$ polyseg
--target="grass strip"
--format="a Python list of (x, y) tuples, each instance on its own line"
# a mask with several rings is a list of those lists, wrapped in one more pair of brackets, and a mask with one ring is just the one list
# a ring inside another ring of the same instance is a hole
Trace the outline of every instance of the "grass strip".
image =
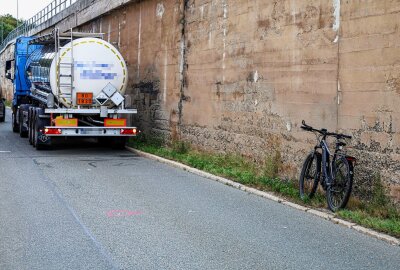
[(337, 212), (338, 216), (344, 219), (349, 220), (360, 225), (395, 236), (396, 237), (400, 237), (400, 219), (397, 217), (388, 218), (376, 217), (370, 215), (369, 213), (362, 210), (349, 210), (345, 209)]

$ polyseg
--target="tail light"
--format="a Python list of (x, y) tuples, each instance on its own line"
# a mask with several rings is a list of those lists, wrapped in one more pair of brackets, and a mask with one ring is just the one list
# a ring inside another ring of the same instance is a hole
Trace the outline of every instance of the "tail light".
[(123, 135), (136, 135), (137, 133), (137, 129), (135, 128), (131, 129), (120, 129), (120, 134)]
[(346, 156), (347, 161), (351, 163), (355, 166), (357, 159), (354, 157), (350, 156)]
[(45, 128), (44, 130), (44, 134), (49, 135), (60, 135), (62, 134), (62, 130), (58, 128)]

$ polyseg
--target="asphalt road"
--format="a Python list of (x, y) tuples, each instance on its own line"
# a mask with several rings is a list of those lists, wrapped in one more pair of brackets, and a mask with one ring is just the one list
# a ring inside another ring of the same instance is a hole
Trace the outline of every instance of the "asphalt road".
[(116, 151), (99, 147), (92, 141), (62, 143), (53, 150), (35, 151), (26, 140), (11, 132), (9, 113), (6, 123), (0, 123), (0, 269), (214, 269), (400, 269), (400, 248), (291, 208), (241, 191), (157, 162), (139, 157), (127, 151)]

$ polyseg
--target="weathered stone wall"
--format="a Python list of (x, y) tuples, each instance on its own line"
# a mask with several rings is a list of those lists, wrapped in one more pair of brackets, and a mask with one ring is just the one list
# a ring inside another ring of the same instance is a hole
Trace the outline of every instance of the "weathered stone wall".
[(0, 97), (8, 99), (6, 100), (10, 100), (12, 99), (13, 91), (13, 85), (11, 81), (5, 77), (5, 69), (6, 61), (14, 59), (14, 47), (12, 46), (8, 46), (0, 55)]
[(353, 143), (356, 154), (360, 160), (357, 172), (357, 183), (361, 189), (368, 187), (372, 176), (378, 172), (384, 181), (389, 185), (391, 195), (400, 202), (400, 106), (400, 99), (400, 5), (399, 1), (374, 1), (359, 0), (355, 1), (342, 1), (339, 47), (339, 68), (338, 91), (339, 95), (338, 116), (339, 128), (343, 128), (351, 131), (355, 138)]
[[(85, 1), (73, 14), (66, 14), (56, 25), (62, 28), (78, 25), (78, 31), (105, 32), (105, 38), (119, 48), (127, 62), (130, 78), (128, 90), (139, 112), (135, 120), (144, 132), (163, 136), (169, 139), (183, 139), (202, 149), (219, 152), (238, 153), (261, 162), (279, 152), (282, 159), (281, 175), (292, 178), (297, 176), (306, 152), (310, 150), (316, 139), (299, 128), (302, 118), (314, 126), (353, 134), (350, 153), (360, 158), (356, 170), (355, 191), (368, 194), (372, 181), (378, 174), (388, 186), (392, 197), (400, 201), (400, 124), (398, 103), (400, 98), (400, 6), (398, 1), (390, 0), (373, 1), (369, 0), (342, 1), (338, 0), (255, 0), (251, 1), (229, 0), (120, 0), (120, 5), (115, 4), (111, 11), (106, 9), (106, 1)], [(103, 16), (98, 11), (104, 6)]]
[(338, 45), (334, 42), (337, 32), (332, 27), (333, 19), (333, 3), (329, 1), (230, 1), (226, 0), (214, 1), (189, 1), (189, 8), (187, 12), (188, 74), (188, 84), (185, 90), (186, 101), (183, 108), (182, 137), (204, 148), (222, 151), (236, 152), (262, 161), (275, 152), (280, 152), (284, 163), (284, 174), (290, 177), (297, 175), (298, 169), (304, 157), (305, 149), (311, 146), (304, 141), (305, 136), (304, 132), (299, 132), (299, 124), (303, 118), (317, 126), (325, 126), (335, 130), (337, 126), (336, 97), (337, 87)]
[(350, 152), (359, 158), (355, 182), (356, 193), (368, 194), (373, 179), (380, 175), (389, 188), (393, 198), (400, 202), (400, 135), (399, 131), (400, 67), (400, 36), (399, 27), (400, 7), (398, 1), (342, 1), (336, 0), (284, 1), (233, 1), (227, 0), (205, 1), (189, 1), (187, 15), (187, 80), (181, 130), (183, 138), (209, 150), (236, 152), (260, 160), (279, 151), (283, 161), (282, 176), (296, 177), (306, 152), (314, 141), (313, 137), (298, 129), (302, 119), (316, 126), (345, 132), (354, 135)]
[(236, 152), (261, 161), (276, 152), (280, 153), (283, 159), (282, 176), (296, 177), (305, 154), (315, 140), (298, 129), (302, 118), (314, 126), (346, 132), (354, 136), (350, 153), (360, 158), (356, 169), (355, 190), (357, 194), (368, 194), (374, 180), (379, 175), (389, 187), (391, 196), (400, 202), (400, 148), (399, 120), (400, 76), (399, 72), (400, 58), (399, 1), (341, 1), (337, 0), (283, 1), (258, 1), (205, 0), (188, 2), (186, 29), (187, 35), (187, 81), (184, 90), (181, 136), (202, 148), (224, 152)]

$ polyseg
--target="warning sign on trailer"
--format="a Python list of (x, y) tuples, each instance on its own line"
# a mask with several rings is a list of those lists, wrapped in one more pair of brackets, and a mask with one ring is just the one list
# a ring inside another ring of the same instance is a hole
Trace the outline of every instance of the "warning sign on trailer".
[(95, 98), (97, 102), (101, 105), (104, 105), (109, 99), (106, 94), (105, 95), (102, 91), (100, 94), (95, 97), (97, 98)]
[(76, 97), (76, 101), (77, 105), (91, 105), (93, 102), (93, 93), (77, 92)]

